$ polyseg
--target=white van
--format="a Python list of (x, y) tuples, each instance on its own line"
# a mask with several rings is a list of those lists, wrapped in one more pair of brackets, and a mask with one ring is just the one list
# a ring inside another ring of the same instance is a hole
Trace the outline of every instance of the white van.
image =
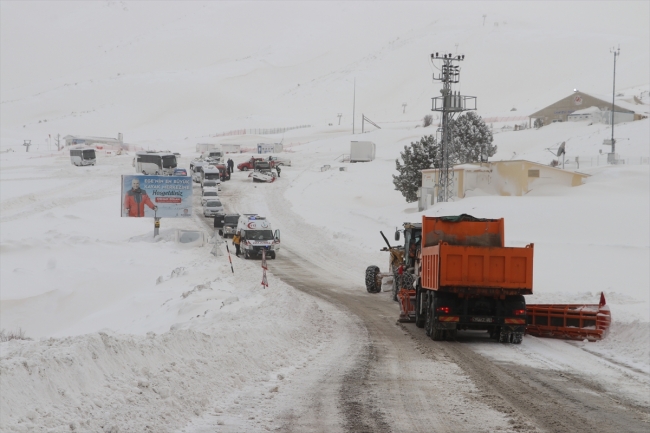
[(70, 155), (71, 163), (76, 166), (96, 165), (96, 156), (95, 149), (70, 149)]
[(213, 149), (209, 151), (206, 157), (211, 159), (214, 161), (220, 162), (222, 160), (223, 154), (221, 150), (217, 150)]
[(240, 216), (237, 229), (241, 234), (241, 241), (240, 246), (246, 260), (248, 259), (262, 256), (262, 251), (266, 251), (266, 256), (271, 259), (276, 259), (276, 252), (280, 250), (280, 230), (273, 231), (271, 224), (265, 217), (254, 214), (244, 214)]
[(202, 187), (205, 180), (219, 180), (221, 183), (221, 175), (220, 170), (216, 167), (212, 165), (206, 166), (202, 166), (201, 177), (200, 182)]

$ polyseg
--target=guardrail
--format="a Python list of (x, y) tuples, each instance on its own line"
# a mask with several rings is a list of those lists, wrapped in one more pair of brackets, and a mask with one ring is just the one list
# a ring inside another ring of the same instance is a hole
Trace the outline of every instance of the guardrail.
[(229, 136), (250, 134), (255, 135), (267, 135), (280, 134), (289, 131), (297, 129), (310, 128), (312, 125), (301, 125), (297, 126), (290, 127), (272, 128), (264, 128), (242, 129), (233, 130), (216, 134), (212, 136), (214, 137)]

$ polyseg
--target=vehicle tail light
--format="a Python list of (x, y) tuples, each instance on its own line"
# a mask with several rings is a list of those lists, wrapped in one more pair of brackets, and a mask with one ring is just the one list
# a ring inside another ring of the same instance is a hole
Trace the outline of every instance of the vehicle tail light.
[(442, 307), (440, 307), (436, 308), (436, 312), (448, 314), (450, 313), (450, 308), (446, 306)]
[(513, 313), (515, 316), (519, 316), (527, 314), (525, 309), (517, 309), (513, 311)]

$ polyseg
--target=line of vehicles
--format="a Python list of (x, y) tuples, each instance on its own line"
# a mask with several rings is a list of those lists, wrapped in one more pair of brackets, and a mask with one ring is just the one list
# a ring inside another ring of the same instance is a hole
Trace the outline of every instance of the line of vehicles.
[[(192, 160), (190, 164), (190, 174), (186, 169), (178, 167), (177, 153), (153, 151), (136, 152), (132, 164), (136, 172), (146, 175), (192, 176), (193, 182), (200, 184), (202, 213), (207, 218), (214, 218), (214, 226), (224, 238), (233, 237), (236, 232), (241, 232), (241, 249), (246, 259), (260, 257), (265, 250), (271, 260), (276, 258), (276, 252), (280, 250), (280, 230), (273, 230), (271, 223), (266, 217), (255, 214), (226, 214), (225, 209), (220, 197), (223, 182), (230, 180), (231, 175), (226, 164), (222, 164), (223, 152), (217, 149), (210, 149), (206, 154)], [(276, 157), (262, 158), (253, 156), (250, 160), (238, 165), (239, 171), (248, 171), (249, 165), (255, 172), (263, 173), (263, 167), (268, 168), (285, 165), (291, 165), (291, 160)], [(71, 162), (78, 166), (95, 165), (96, 161), (95, 149), (70, 149)]]
[(221, 163), (222, 153), (217, 150), (210, 150), (205, 157), (193, 159), (190, 166), (194, 183), (199, 183), (201, 188), (201, 200), (203, 215), (207, 218), (213, 218), (213, 226), (223, 238), (232, 238), (238, 231), (240, 235), (240, 248), (245, 259), (249, 259), (261, 257), (264, 251), (269, 259), (275, 259), (277, 253), (280, 249), (280, 230), (274, 230), (271, 223), (266, 217), (256, 214), (227, 214), (220, 197), (223, 182), (230, 180), (231, 176), (226, 165)]

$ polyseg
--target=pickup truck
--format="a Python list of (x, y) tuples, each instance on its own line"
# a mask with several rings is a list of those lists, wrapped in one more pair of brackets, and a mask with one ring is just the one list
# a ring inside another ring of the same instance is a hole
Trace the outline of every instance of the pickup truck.
[[(265, 158), (261, 157), (251, 157), (249, 160), (244, 162), (237, 165), (237, 169), (241, 171), (244, 171), (253, 170), (256, 161), (269, 161)], [(271, 163), (271, 167), (272, 169), (275, 165), (272, 160)]]

